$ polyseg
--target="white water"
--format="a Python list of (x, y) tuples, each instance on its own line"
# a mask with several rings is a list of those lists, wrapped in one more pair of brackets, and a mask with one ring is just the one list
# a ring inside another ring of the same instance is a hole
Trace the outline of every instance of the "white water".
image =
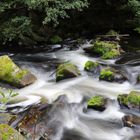
[[(111, 103), (109, 104), (107, 109), (103, 112), (93, 111), (95, 110), (90, 110), (86, 113), (82, 110), (87, 106), (84, 104), (80, 104), (84, 96), (89, 98), (95, 95), (102, 95), (107, 97), (111, 99), (116, 99), (118, 94), (124, 93), (128, 93), (132, 90), (140, 88), (133, 86), (130, 82), (125, 82), (122, 84), (99, 81), (98, 79), (87, 75), (83, 70), (85, 62), (88, 60), (98, 61), (102, 63), (110, 64), (114, 64), (115, 60), (107, 61), (103, 61), (100, 59), (90, 57), (85, 55), (82, 49), (77, 50), (79, 51), (61, 51), (53, 53), (45, 54), (47, 53), (41, 54), (37, 54), (39, 55), (46, 56), (50, 58), (57, 58), (65, 61), (69, 61), (77, 65), (82, 72), (82, 76), (57, 83), (53, 81), (51, 82), (49, 81), (53, 78), (49, 76), (54, 72), (47, 72), (25, 64), (24, 67), (28, 68), (37, 76), (38, 80), (34, 84), (22, 89), (16, 92), (20, 93), (19, 98), (26, 97), (28, 100), (12, 105), (10, 105), (11, 107), (16, 106), (20, 106), (24, 107), (30, 104), (38, 103), (42, 97), (47, 99), (48, 103), (51, 103), (57, 99), (61, 95), (66, 95), (68, 99), (67, 98), (67, 103), (65, 107), (60, 109), (55, 109), (56, 111), (52, 116), (48, 123), (51, 125), (52, 122), (59, 122), (60, 124), (56, 134), (50, 136), (50, 140), (75, 140), (74, 136), (70, 135), (65, 138), (62, 137), (65, 135), (65, 130), (70, 131), (74, 131), (79, 137), (76, 139), (78, 140), (128, 140), (134, 134), (133, 130), (129, 128), (123, 127), (121, 119), (125, 115), (119, 108), (117, 102)], [(128, 69), (131, 73), (134, 68), (132, 69)], [(71, 103), (74, 103), (74, 105), (70, 106)]]

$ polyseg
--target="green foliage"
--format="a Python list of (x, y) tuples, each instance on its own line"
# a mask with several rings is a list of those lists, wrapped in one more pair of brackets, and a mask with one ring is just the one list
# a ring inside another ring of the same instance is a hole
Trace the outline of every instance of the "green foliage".
[(10, 90), (6, 93), (5, 93), (1, 91), (0, 92), (0, 101), (1, 107), (0, 105), (0, 110), (5, 110), (6, 108), (6, 106), (5, 106), (11, 98), (16, 96), (20, 94), (16, 93), (15, 93), (11, 90)]
[(89, 71), (97, 67), (98, 65), (99, 67), (99, 63), (91, 61), (87, 61), (85, 64), (84, 70), (85, 69), (87, 71)]
[(50, 39), (50, 42), (53, 44), (58, 44), (62, 42), (62, 38), (56, 35), (54, 36)]
[(140, 32), (140, 1), (138, 0), (128, 0), (128, 6), (131, 10), (135, 16), (135, 20), (134, 20), (136, 25), (135, 32), (136, 30), (139, 34)]
[(102, 80), (112, 81), (114, 78), (114, 74), (111, 70), (110, 68), (104, 68), (106, 69), (102, 69), (100, 73), (100, 77), (98, 77)]
[(105, 102), (105, 101), (104, 97), (100, 96), (96, 96), (92, 98), (88, 101), (88, 106), (103, 106)]
[(66, 0), (6, 0), (2, 0), (0, 3), (0, 30), (1, 33), (0, 38), (0, 42), (2, 42), (6, 43), (6, 42), (15, 40), (20, 41), (30, 40), (32, 38), (38, 41), (41, 37), (36, 34), (36, 30), (38, 31), (46, 25), (51, 24), (56, 25), (59, 23), (60, 19), (67, 18), (69, 17), (69, 11), (74, 10), (76, 10), (81, 11), (83, 8), (88, 6), (88, 4), (87, 0), (70, 0), (72, 1)]

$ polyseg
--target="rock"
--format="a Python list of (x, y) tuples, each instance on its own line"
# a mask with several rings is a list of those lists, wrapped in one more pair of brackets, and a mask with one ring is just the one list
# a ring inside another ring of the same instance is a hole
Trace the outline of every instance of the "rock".
[(128, 94), (126, 94), (118, 95), (118, 98), (117, 99), (119, 103), (122, 108), (126, 108), (130, 109), (134, 111), (138, 111), (139, 113), (140, 109), (140, 92), (133, 91)]
[(123, 76), (125, 75), (123, 75), (118, 71), (112, 68), (108, 67), (109, 68), (105, 68), (101, 70), (99, 78), (101, 80), (112, 82), (116, 82), (121, 83), (125, 81), (126, 79), (127, 78)]
[(8, 113), (0, 113), (0, 124), (10, 124), (12, 121), (13, 120), (17, 117), (14, 115), (12, 115)]
[(121, 55), (121, 51), (119, 50), (121, 50), (119, 45), (117, 44), (119, 43), (107, 41), (100, 41), (98, 40), (93, 44), (94, 45), (88, 48), (83, 49), (88, 53), (95, 56), (95, 55), (98, 56), (102, 57), (104, 59), (112, 59), (117, 57)]
[(99, 63), (98, 62), (88, 61), (85, 63), (84, 69), (85, 71), (94, 72), (99, 70), (100, 68), (99, 67)]
[(36, 78), (36, 77), (27, 70), (21, 69), (11, 60), (9, 56), (5, 55), (3, 56), (1, 56), (0, 59), (0, 80), (14, 86), (19, 87), (24, 87), (31, 84), (35, 82)]
[(122, 119), (122, 120), (124, 124), (124, 126), (131, 127), (133, 127), (137, 125), (140, 125), (140, 117), (135, 115), (125, 115)]
[(18, 131), (6, 124), (0, 124), (0, 139), (3, 140), (26, 140), (24, 138)]
[(102, 96), (98, 95), (100, 96), (95, 96), (90, 99), (89, 100), (87, 104), (88, 104), (88, 108), (89, 108), (99, 111), (104, 111), (106, 107), (107, 99)]
[(133, 137), (129, 140), (140, 140), (140, 135), (138, 135)]
[(56, 71), (56, 81), (58, 81), (70, 78), (79, 77), (77, 76), (81, 75), (79, 70), (78, 70), (77, 66), (74, 65), (70, 63), (66, 63), (59, 65)]

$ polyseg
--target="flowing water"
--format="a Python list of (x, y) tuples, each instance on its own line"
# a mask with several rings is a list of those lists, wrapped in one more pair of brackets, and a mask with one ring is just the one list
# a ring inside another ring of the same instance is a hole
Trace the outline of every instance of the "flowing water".
[[(127, 54), (127, 56), (123, 56), (117, 60), (108, 60), (104, 61), (98, 58), (91, 57), (84, 53), (83, 48), (88, 46), (90, 44), (86, 43), (77, 50), (70, 51), (65, 49), (48, 53), (44, 52), (32, 54), (11, 54), (11, 57), (21, 66), (28, 69), (37, 76), (37, 80), (34, 84), (19, 90), (15, 90), (20, 94), (18, 98), (20, 98), (24, 101), (22, 101), (9, 105), (9, 107), (17, 107), (20, 109), (11, 109), (12, 112), (19, 112), (21, 108), (25, 108), (30, 105), (39, 103), (42, 98), (47, 100), (49, 104), (53, 103), (54, 101), (63, 103), (63, 106), (57, 104), (51, 107), (47, 115), (42, 117), (40, 122), (37, 126), (37, 132), (36, 132), (38, 136), (49, 135), (48, 137), (49, 140), (129, 140), (133, 136), (139, 134), (140, 130), (139, 128), (135, 130), (127, 127), (123, 127), (122, 118), (126, 112), (122, 111), (119, 106), (116, 99), (118, 94), (124, 93), (128, 93), (133, 90), (140, 90), (140, 85), (136, 85), (136, 78), (140, 71), (140, 54)], [(116, 67), (125, 73), (128, 79), (128, 81), (120, 84), (111, 82), (99, 81), (98, 77), (92, 75), (88, 75), (84, 70), (84, 65), (87, 60), (97, 61), (102, 64)], [(80, 77), (62, 81), (57, 83), (55, 81), (55, 72), (56, 66), (60, 63), (69, 61), (78, 66), (82, 74)], [(102, 112), (91, 110), (87, 110), (86, 106), (86, 102), (89, 98), (95, 95), (102, 95), (113, 100), (109, 103), (107, 109)], [(49, 134), (49, 130), (53, 130), (50, 134)], [(39, 127), (42, 125), (44, 127)]]

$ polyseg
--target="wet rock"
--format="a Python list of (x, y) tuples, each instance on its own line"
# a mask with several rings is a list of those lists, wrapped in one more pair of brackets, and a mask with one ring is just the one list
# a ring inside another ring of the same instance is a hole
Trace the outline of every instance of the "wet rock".
[(97, 73), (100, 71), (100, 66), (98, 62), (88, 61), (85, 63), (84, 69), (85, 71)]
[(60, 81), (65, 79), (77, 77), (80, 75), (81, 75), (79, 70), (78, 70), (77, 66), (74, 65), (70, 63), (67, 63), (59, 65), (56, 71), (56, 81)]
[(11, 124), (13, 120), (14, 121), (16, 118), (16, 116), (14, 115), (12, 115), (8, 113), (0, 113), (0, 124)]
[(89, 108), (99, 111), (104, 111), (106, 109), (107, 99), (102, 96), (95, 96), (90, 99), (89, 100), (87, 104), (88, 108)]
[(24, 138), (18, 131), (6, 124), (0, 124), (0, 139), (3, 140), (26, 140)]
[(125, 115), (122, 119), (122, 120), (124, 124), (124, 126), (131, 127), (133, 127), (137, 125), (140, 125), (140, 117), (135, 115)]
[(119, 50), (121, 50), (119, 45), (117, 44), (119, 43), (107, 41), (101, 41), (97, 40), (91, 47), (83, 49), (86, 51), (86, 52), (92, 55), (102, 57), (104, 59), (112, 59), (117, 57), (121, 55), (121, 51)]
[(133, 91), (128, 94), (126, 94), (118, 95), (118, 98), (117, 99), (119, 103), (122, 108), (126, 108), (130, 109), (134, 111), (140, 111), (140, 92), (134, 91)]
[(135, 136), (130, 139), (131, 140), (140, 140), (140, 135), (136, 136)]
[(18, 87), (24, 87), (31, 84), (35, 82), (36, 78), (36, 77), (27, 70), (20, 69), (7, 55), (3, 55), (5, 56), (1, 56), (0, 59), (0, 80), (5, 82), (11, 85)]
[(126, 77), (117, 70), (116, 70), (112, 68), (108, 67), (109, 68), (103, 68), (100, 73), (99, 79), (102, 80), (112, 82), (116, 82), (121, 83), (125, 81), (126, 79)]

